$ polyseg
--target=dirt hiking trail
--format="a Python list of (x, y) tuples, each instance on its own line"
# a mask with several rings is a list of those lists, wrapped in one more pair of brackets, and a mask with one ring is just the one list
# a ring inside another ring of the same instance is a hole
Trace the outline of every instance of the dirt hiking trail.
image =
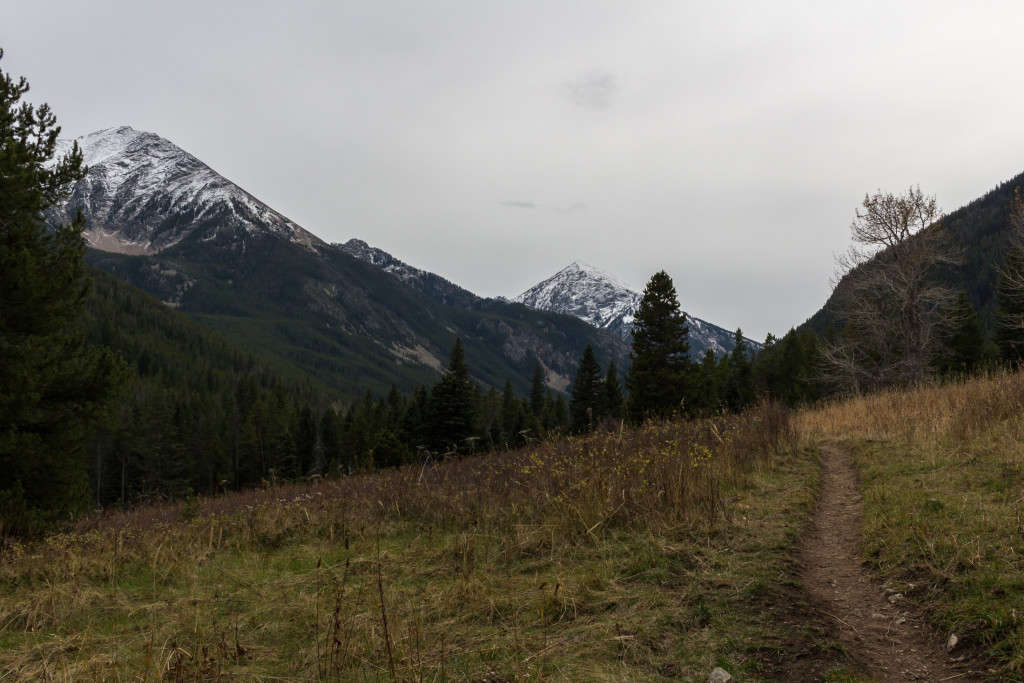
[(800, 547), (801, 580), (812, 608), (832, 622), (834, 638), (843, 646), (854, 665), (850, 667), (879, 681), (984, 681), (981, 672), (972, 671), (969, 662), (955, 662), (946, 651), (944, 636), (935, 634), (897, 597), (887, 594), (862, 564), (860, 548), (861, 520), (861, 497), (850, 450), (842, 446), (827, 444), (821, 447), (822, 480), (820, 498), (813, 522)]

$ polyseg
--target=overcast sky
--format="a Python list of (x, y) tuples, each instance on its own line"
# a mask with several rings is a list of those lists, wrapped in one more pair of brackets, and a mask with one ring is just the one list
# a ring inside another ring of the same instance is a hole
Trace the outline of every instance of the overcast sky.
[(664, 269), (673, 277), (684, 311), (759, 339), (803, 322), (827, 299), (835, 255), (847, 247), (852, 214), (867, 192), (919, 186), (949, 212), (1024, 170), (1024, 94), (1020, 74), (1024, 2), (681, 2), (362, 0), (267, 2), (248, 0), (111, 1), (0, 0), (0, 69), (30, 79), (32, 102), (50, 102), (67, 137), (124, 124), (166, 137), (289, 218), (330, 242), (357, 237), (485, 296), (514, 296), (577, 259), (603, 269), (641, 290), (652, 273)]

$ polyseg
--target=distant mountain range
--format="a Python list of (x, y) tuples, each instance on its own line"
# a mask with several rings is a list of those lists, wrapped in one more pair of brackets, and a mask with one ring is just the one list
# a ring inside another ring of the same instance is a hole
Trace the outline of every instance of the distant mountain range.
[[(578, 261), (545, 280), (507, 302), (520, 303), (535, 309), (573, 316), (620, 338), (630, 345), (633, 317), (642, 295), (611, 274)], [(355, 257), (380, 268), (436, 300), (462, 307), (470, 307), (480, 302), (481, 298), (436, 274), (416, 268), (359, 239), (352, 239), (338, 247)], [(693, 358), (698, 361), (709, 348), (719, 356), (730, 353), (734, 345), (734, 332), (688, 315), (689, 339)], [(749, 348), (755, 352), (763, 346), (758, 342), (745, 338)]]
[[(538, 309), (571, 315), (586, 321), (592, 325), (617, 335), (630, 344), (633, 320), (642, 295), (614, 276), (590, 265), (577, 261), (540, 283), (517, 296), (512, 300)], [(734, 348), (734, 333), (703, 320), (687, 315), (691, 356), (698, 360), (709, 349), (719, 356), (727, 354)], [(761, 344), (747, 339), (748, 346), (754, 351), (761, 349)]]
[(566, 390), (586, 344), (592, 344), (602, 364), (613, 359), (620, 368), (628, 367), (628, 348), (621, 338), (597, 329), (576, 318), (473, 295), (438, 276), (410, 267), (360, 241), (331, 246), (286, 218), (170, 142), (154, 134), (123, 127), (96, 132), (78, 140), (90, 173), (72, 188), (70, 199), (49, 218), (64, 221), (80, 209), (88, 218), (87, 261), (147, 291), (253, 351), (274, 356), (322, 382), (351, 395), (369, 388), (382, 393), (393, 383), (405, 390), (437, 380), (456, 336), (461, 336), (474, 377), (485, 386), (502, 386), (508, 377), (518, 393), (526, 393), (535, 364), (542, 364), (550, 387)]

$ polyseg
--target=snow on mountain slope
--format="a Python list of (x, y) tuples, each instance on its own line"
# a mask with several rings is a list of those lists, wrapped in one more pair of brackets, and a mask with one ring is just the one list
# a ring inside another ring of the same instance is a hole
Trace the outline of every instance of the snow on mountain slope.
[(443, 303), (468, 308), (481, 299), (476, 295), (433, 273), (419, 269), (404, 262), (383, 250), (369, 245), (364, 241), (354, 238), (343, 244), (331, 244), (354, 257), (384, 270), (414, 288)]
[[(642, 295), (611, 274), (577, 260), (561, 271), (517, 296), (512, 300), (538, 309), (572, 315), (617, 335), (627, 342), (631, 342), (631, 332), (634, 316)], [(729, 353), (734, 345), (734, 334), (723, 328), (700, 319), (687, 315), (691, 356), (698, 360), (709, 348), (719, 356)], [(748, 340), (748, 345), (753, 349), (759, 349), (761, 345)]]
[(536, 285), (512, 300), (542, 310), (547, 310), (575, 316), (599, 328), (607, 330), (622, 337), (627, 342), (631, 340), (629, 333), (635, 311), (642, 296), (626, 284), (610, 274), (581, 262), (576, 261), (550, 278)]
[[(220, 175), (196, 158), (160, 136), (123, 126), (95, 132), (76, 139), (89, 169), (87, 176), (74, 186), (70, 198), (55, 217), (66, 222), (80, 209), (88, 219), (85, 237), (89, 245), (102, 250), (138, 254), (152, 254), (176, 244), (193, 234), (204, 240), (230, 240), (244, 250), (244, 237), (267, 232), (313, 248), (320, 240)], [(61, 140), (58, 149), (58, 157), (70, 150), (73, 141)]]

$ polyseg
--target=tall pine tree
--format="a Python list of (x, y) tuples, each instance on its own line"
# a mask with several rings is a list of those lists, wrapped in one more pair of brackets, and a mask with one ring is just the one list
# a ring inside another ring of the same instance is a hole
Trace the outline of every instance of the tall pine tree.
[(457, 338), (452, 349), (447, 370), (442, 378), (432, 389), (427, 408), (430, 426), (433, 432), (432, 446), (436, 449), (461, 448), (467, 446), (466, 440), (474, 435), (474, 424), (478, 400), (476, 388), (470, 379), (469, 371), (461, 338)]
[(663, 271), (659, 271), (648, 282), (635, 315), (631, 358), (632, 362), (626, 381), (628, 393), (628, 406), (631, 419), (639, 421), (649, 416), (668, 416), (681, 410), (689, 389), (690, 373), (688, 330), (685, 314), (681, 312), (675, 288), (670, 277)]
[(978, 370), (983, 361), (985, 353), (985, 336), (976, 311), (970, 302), (965, 291), (961, 290), (955, 303), (947, 310), (936, 331), (938, 351), (934, 359), (934, 365), (941, 375), (950, 375), (958, 373), (972, 374)]
[(624, 393), (617, 368), (613, 360), (609, 362), (604, 381), (604, 394), (605, 396), (604, 407), (607, 417), (616, 420), (620, 420), (624, 417), (625, 401)]
[(66, 188), (86, 174), (77, 145), (65, 158), (55, 158), (59, 128), (47, 104), (34, 107), (20, 100), (30, 87), (24, 78), (16, 80), (0, 70), (0, 473), (0, 531), (31, 532), (47, 522), (81, 511), (89, 501), (85, 448), (87, 435), (123, 382), (124, 372), (112, 353), (85, 345), (80, 323), (91, 284), (84, 269), (83, 218), (50, 232), (44, 224), (43, 213), (61, 199)]
[(600, 366), (596, 360), (591, 346), (588, 344), (581, 358), (572, 388), (569, 407), (570, 419), (570, 429), (575, 433), (587, 431), (596, 425), (603, 416), (604, 390)]
[(1016, 244), (1011, 246), (1002, 269), (996, 292), (996, 318), (993, 336), (1001, 358), (1006, 364), (1017, 365), (1024, 356), (1024, 248)]
[(740, 329), (737, 329), (734, 335), (734, 346), (729, 357), (729, 370), (722, 393), (724, 401), (728, 408), (735, 412), (739, 412), (752, 403), (755, 397), (755, 389), (752, 364), (748, 347)]

